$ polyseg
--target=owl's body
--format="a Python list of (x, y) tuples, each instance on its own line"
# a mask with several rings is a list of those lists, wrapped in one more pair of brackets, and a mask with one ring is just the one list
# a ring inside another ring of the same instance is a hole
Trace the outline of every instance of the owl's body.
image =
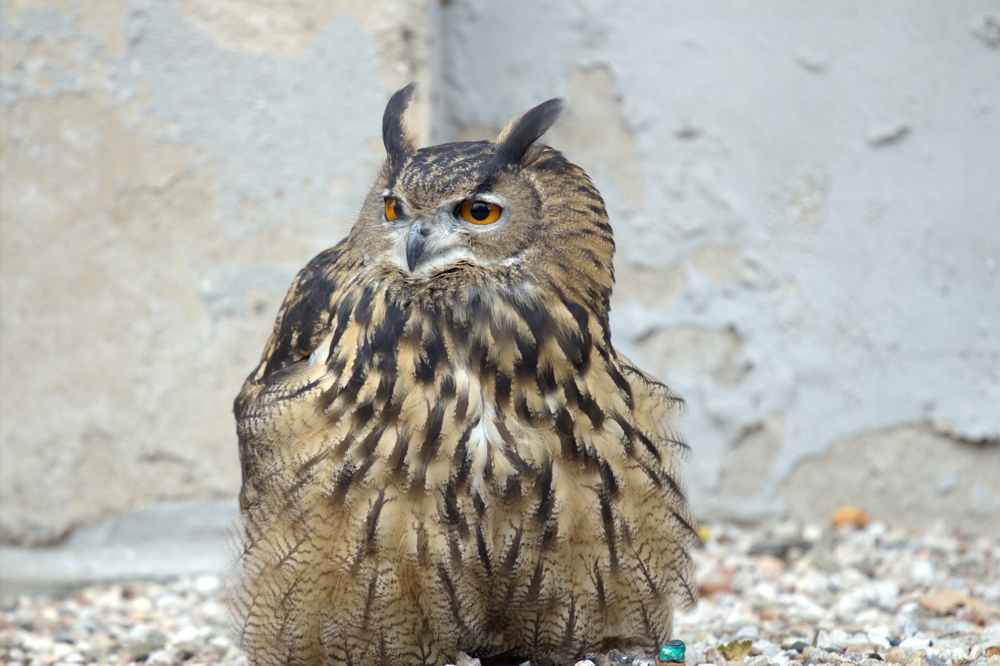
[(692, 520), (678, 483), (679, 442), (669, 427), (681, 401), (612, 349), (607, 317), (614, 246), (602, 199), (583, 171), (550, 148), (532, 145), (558, 115), (558, 103), (547, 103), (512, 121), (496, 142), (469, 142), (415, 150), (403, 137), (400, 117), (411, 92), (404, 88), (391, 101), (383, 124), (388, 160), (349, 237), (310, 262), (291, 286), (264, 356), (235, 402), (245, 483), (241, 496), (245, 526), (241, 585), (232, 602), (242, 643), (254, 664), (445, 664), (460, 652), (565, 664), (590, 651), (635, 646), (649, 650), (670, 637), (674, 606), (690, 599)]

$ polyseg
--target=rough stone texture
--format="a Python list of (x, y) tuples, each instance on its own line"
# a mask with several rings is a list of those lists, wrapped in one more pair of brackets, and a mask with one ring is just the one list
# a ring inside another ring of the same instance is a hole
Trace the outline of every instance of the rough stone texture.
[[(0, 214), (2, 221), (0, 408), (0, 534), (4, 541), (30, 544), (56, 541), (69, 529), (164, 498), (231, 497), (238, 490), (239, 472), (230, 404), (243, 378), (255, 362), (291, 277), (311, 256), (343, 237), (381, 159), (379, 119), (388, 94), (411, 79), (428, 80), (429, 28), (425, 3), (408, 1), (311, 3), (113, 1), (2, 3), (2, 108)], [(427, 99), (414, 112), (427, 117)]]
[[(801, 666), (808, 664), (947, 666), (1000, 666), (1000, 541), (957, 533), (937, 527), (915, 531), (874, 521), (862, 529), (803, 528), (790, 522), (762, 521), (748, 530), (725, 524), (703, 524), (704, 544), (692, 552), (700, 598), (694, 607), (676, 614), (673, 637), (686, 643), (686, 664), (721, 666)], [(0, 593), (0, 664), (133, 664), (147, 652), (146, 666), (177, 666), (182, 663), (247, 666), (227, 629), (225, 597), (232, 582), (221, 570), (208, 575), (184, 576), (164, 584), (130, 581), (124, 584), (95, 585), (56, 596)], [(589, 654), (574, 666), (658, 666), (653, 658), (612, 649), (606, 653)], [(480, 660), (452, 654), (455, 666), (478, 666)]]
[(13, 596), (23, 593), (48, 593), (71, 590), (85, 584), (147, 579), (167, 580), (175, 577), (205, 574), (227, 575), (238, 548), (238, 534), (234, 529), (239, 508), (234, 497), (225, 500), (156, 502), (143, 507), (119, 519), (105, 519), (93, 526), (76, 530), (63, 544), (46, 548), (0, 545), (0, 605), (8, 607)]
[[(689, 416), (680, 427), (693, 446), (688, 483), (698, 516), (749, 518), (798, 510), (829, 487), (809, 461), (845, 438), (875, 432), (877, 444), (897, 453), (910, 438), (900, 424), (945, 423), (956, 438), (936, 440), (935, 456), (905, 467), (922, 478), (951, 458), (964, 459), (967, 441), (999, 441), (1000, 431), (1000, 189), (995, 185), (1000, 147), (1000, 60), (996, 2), (799, 2), (670, 2), (655, 7), (639, 0), (514, 3), (456, 0), (443, 9), (443, 114), (454, 137), (495, 129), (510, 115), (556, 94), (568, 98), (570, 112), (548, 138), (589, 171), (607, 200), (619, 247), (612, 324), (617, 345), (651, 368), (689, 400)], [(925, 501), (922, 488), (889, 481), (883, 494), (863, 493), (874, 516), (881, 517), (879, 502), (897, 489), (913, 494), (913, 508)], [(965, 504), (941, 502), (936, 516), (967, 520)], [(885, 507), (901, 519), (905, 502)]]
[(789, 503), (791, 517), (804, 521), (825, 521), (835, 507), (848, 504), (873, 507), (880, 519), (920, 526), (937, 521), (974, 533), (982, 531), (998, 535), (1000, 529), (1000, 446), (961, 441), (927, 427), (900, 427), (839, 440), (820, 456), (800, 464), (784, 483), (780, 493)]
[[(1000, 189), (995, 185), (1000, 146), (1000, 8), (987, 0), (888, 2), (673, 2), (587, 0), (496, 3), (485, 0), (339, 0), (335, 2), (226, 0), (1, 0), (0, 22), (0, 539), (34, 545), (58, 540), (70, 530), (160, 500), (232, 497), (240, 483), (230, 402), (269, 332), (279, 301), (297, 268), (345, 234), (382, 156), (378, 123), (388, 94), (411, 79), (422, 86), (412, 117), (424, 140), (493, 136), (509, 117), (555, 95), (571, 105), (548, 139), (589, 170), (607, 200), (619, 246), (612, 318), (616, 344), (669, 382), (691, 405), (681, 429), (694, 447), (686, 478), (700, 517), (753, 517), (829, 506), (836, 484), (900, 521), (934, 497), (938, 517), (998, 527), (994, 495), (955, 464), (955, 491), (937, 496), (945, 461), (969, 461), (969, 441), (1000, 440)], [(881, 479), (864, 490), (833, 466), (853, 468), (881, 449), (923, 483)], [(913, 440), (934, 453), (928, 459), (903, 455)], [(850, 440), (874, 446), (849, 457)], [(995, 461), (995, 443), (974, 450)]]

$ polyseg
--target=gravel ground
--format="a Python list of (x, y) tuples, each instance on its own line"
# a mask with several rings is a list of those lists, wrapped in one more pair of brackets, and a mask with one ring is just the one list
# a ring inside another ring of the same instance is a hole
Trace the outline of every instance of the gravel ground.
[[(921, 533), (874, 522), (863, 527), (846, 526), (830, 530), (784, 523), (745, 527), (717, 525), (704, 528), (705, 546), (696, 552), (701, 598), (696, 608), (678, 616), (674, 635), (687, 643), (687, 663), (723, 666), (797, 666), (810, 663), (886, 666), (885, 662), (918, 666), (960, 665), (1000, 666), (1000, 546), (995, 539), (951, 532), (937, 526)], [(247, 663), (228, 635), (224, 599), (225, 581), (209, 576), (179, 579), (165, 584), (143, 582), (90, 587), (56, 598), (20, 596), (4, 610), (0, 622), (0, 658), (5, 664), (144, 663), (150, 666)], [(595, 666), (650, 666), (653, 659), (614, 652), (588, 657)], [(459, 659), (459, 663), (475, 666), (476, 660)]]

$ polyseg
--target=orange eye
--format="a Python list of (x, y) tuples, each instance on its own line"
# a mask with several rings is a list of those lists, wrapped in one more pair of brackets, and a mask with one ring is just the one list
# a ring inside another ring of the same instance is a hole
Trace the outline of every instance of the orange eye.
[(496, 204), (484, 201), (467, 200), (460, 205), (460, 214), (463, 219), (473, 224), (482, 225), (493, 223), (500, 217), (502, 211), (501, 207)]
[(388, 196), (384, 198), (385, 206), (384, 214), (387, 221), (393, 221), (402, 216), (402, 208), (399, 202), (395, 197)]

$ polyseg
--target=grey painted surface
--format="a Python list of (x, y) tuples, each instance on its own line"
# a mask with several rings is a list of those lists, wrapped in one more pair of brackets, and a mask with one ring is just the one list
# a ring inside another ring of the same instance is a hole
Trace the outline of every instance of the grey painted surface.
[[(838, 439), (906, 423), (932, 422), (969, 441), (1000, 437), (1000, 57), (996, 2), (643, 2), (636, 0), (497, 4), (482, 0), (458, 0), (445, 7), (446, 105), (452, 128), (497, 127), (518, 111), (556, 94), (573, 98), (572, 81), (581, 71), (606, 70), (619, 116), (632, 133), (639, 183), (632, 197), (597, 158), (586, 164), (608, 202), (619, 248), (617, 261), (664, 272), (680, 267), (684, 285), (675, 297), (651, 307), (632, 295), (620, 300), (612, 315), (615, 341), (653, 368), (689, 401), (689, 414), (682, 428), (694, 448), (689, 477), (693, 499), (702, 513), (777, 513), (787, 508), (776, 492), (797, 464), (828, 449)], [(720, 469), (727, 452), (746, 432), (771, 417), (783, 423), (783, 439), (758, 493), (735, 502), (719, 500)], [(731, 364), (742, 374), (719, 382), (698, 362), (665, 365), (643, 353), (643, 342), (681, 328), (737, 337)], [(732, 279), (716, 280), (692, 261), (701, 249), (735, 245)], [(581, 146), (556, 144), (572, 159)]]

